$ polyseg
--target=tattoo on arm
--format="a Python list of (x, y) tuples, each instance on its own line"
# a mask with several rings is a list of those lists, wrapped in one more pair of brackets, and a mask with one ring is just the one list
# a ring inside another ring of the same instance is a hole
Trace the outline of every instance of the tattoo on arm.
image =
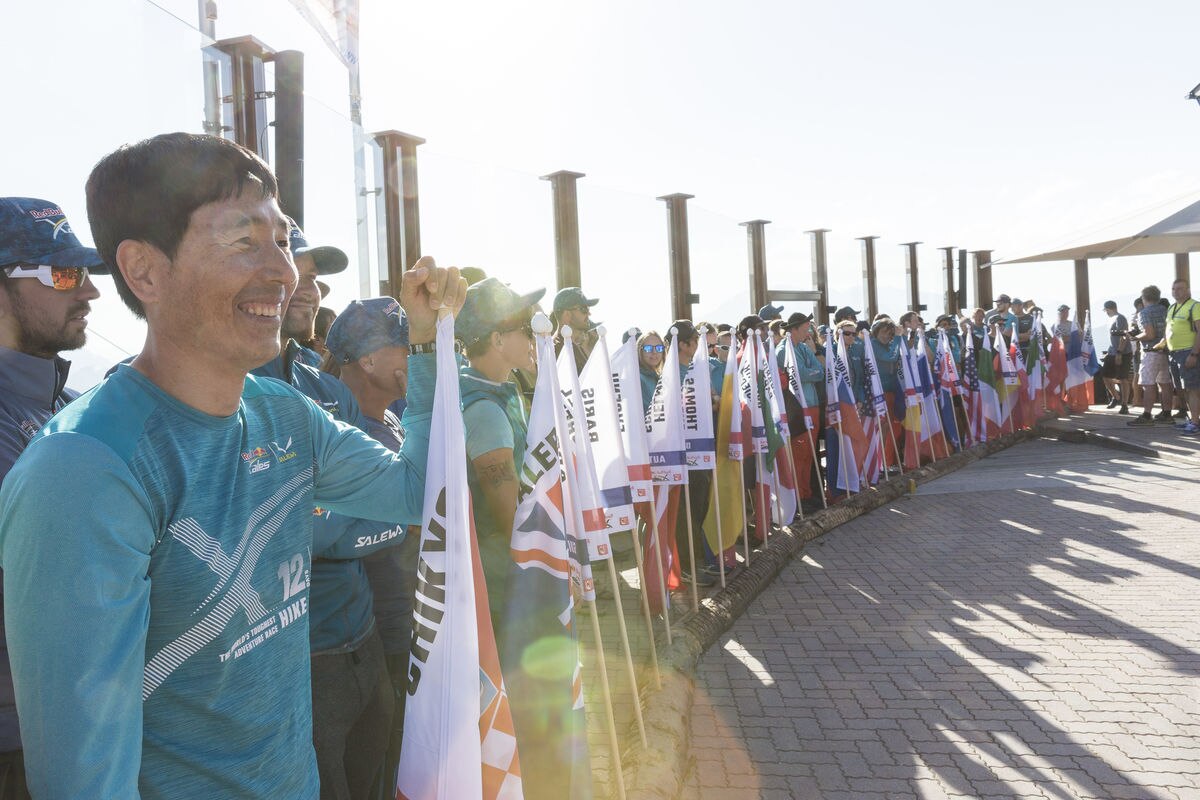
[(515, 469), (512, 461), (507, 461), (488, 465), (482, 468), (480, 476), (481, 480), (491, 487), (497, 487), (505, 483), (516, 481)]

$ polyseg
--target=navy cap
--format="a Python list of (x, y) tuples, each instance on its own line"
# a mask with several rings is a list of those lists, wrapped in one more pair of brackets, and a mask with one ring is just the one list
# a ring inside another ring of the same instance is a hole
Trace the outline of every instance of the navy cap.
[(522, 315), (530, 315), (533, 307), (545, 295), (545, 289), (539, 289), (524, 295), (518, 294), (508, 286), (494, 277), (489, 277), (468, 287), (464, 304), (455, 321), (455, 334), (460, 341), (469, 346), (500, 329), (502, 323), (515, 320)]
[(860, 312), (848, 306), (844, 306), (836, 310), (834, 317), (835, 323), (852, 317), (856, 317)]
[(669, 342), (671, 337), (669, 332), (671, 328), (675, 328), (677, 338), (681, 341), (690, 341), (694, 338), (698, 338), (698, 331), (694, 325), (690, 320), (675, 320), (668, 328), (668, 333), (665, 340)]
[(1057, 309), (1059, 311), (1070, 310), (1070, 306), (1069, 306), (1065, 304), (1061, 304)]
[(353, 301), (341, 312), (330, 326), (325, 338), (326, 347), (340, 363), (347, 364), (384, 347), (393, 346), (409, 346), (409, 329), (407, 317), (397, 301), (391, 297), (386, 296)]
[(1012, 306), (1013, 305), (1023, 305), (1023, 300), (1014, 297), (1011, 301)]
[(1103, 309), (1111, 309), (1116, 310), (1118, 307), (1116, 302), (1111, 300), (1103, 302)]
[(1011, 304), (1011, 299), (1009, 295), (1005, 294), (1000, 294), (995, 298), (994, 302), (998, 304), (1001, 303), (1007, 303)]
[(108, 274), (109, 270), (95, 249), (82, 246), (69, 225), (62, 209), (56, 204), (42, 199), (22, 197), (0, 197), (0, 266), (11, 265), (19, 262), (60, 267), (85, 267), (95, 274)]
[(567, 287), (560, 290), (555, 296), (553, 304), (553, 313), (558, 314), (567, 309), (582, 306), (593, 307), (600, 301), (597, 299), (588, 299), (579, 287)]
[(332, 246), (310, 246), (303, 232), (294, 221), (289, 220), (290, 224), (289, 237), (289, 247), (294, 257), (305, 255), (312, 255), (318, 274), (325, 275), (340, 273), (348, 266), (348, 257), (344, 251)]

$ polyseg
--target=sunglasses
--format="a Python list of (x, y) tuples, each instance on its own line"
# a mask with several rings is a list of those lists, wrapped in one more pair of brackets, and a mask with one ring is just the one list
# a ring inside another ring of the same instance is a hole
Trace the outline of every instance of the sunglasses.
[(5, 268), (6, 276), (13, 278), (35, 278), (44, 285), (59, 291), (69, 291), (81, 287), (88, 275), (87, 267), (58, 267), (46, 265), (26, 264), (22, 263)]
[(665, 350), (665, 346), (661, 344), (655, 345), (649, 344), (641, 345), (641, 351), (645, 353), (663, 353)]
[(525, 324), (515, 327), (506, 328), (497, 332), (504, 334), (520, 331), (528, 338), (533, 338), (533, 332), (531, 323), (525, 323)]

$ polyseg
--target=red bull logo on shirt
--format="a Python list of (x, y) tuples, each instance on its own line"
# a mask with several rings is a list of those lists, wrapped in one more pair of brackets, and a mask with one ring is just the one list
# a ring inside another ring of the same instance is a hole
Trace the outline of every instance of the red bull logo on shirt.
[(269, 469), (271, 465), (271, 460), (267, 457), (271, 454), (264, 448), (260, 447), (256, 447), (248, 452), (243, 452), (241, 455), (242, 460), (248, 464), (249, 473), (254, 474)]

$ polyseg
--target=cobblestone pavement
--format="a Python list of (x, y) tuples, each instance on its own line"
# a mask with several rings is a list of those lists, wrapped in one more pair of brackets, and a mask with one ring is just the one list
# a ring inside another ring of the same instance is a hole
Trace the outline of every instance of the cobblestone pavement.
[(701, 661), (692, 724), (692, 767), (684, 794), (688, 798), (854, 798), (1200, 798), (1200, 492), (1192, 466), (1140, 460), (1088, 445), (1038, 441), (990, 457), (837, 529), (808, 547)]

